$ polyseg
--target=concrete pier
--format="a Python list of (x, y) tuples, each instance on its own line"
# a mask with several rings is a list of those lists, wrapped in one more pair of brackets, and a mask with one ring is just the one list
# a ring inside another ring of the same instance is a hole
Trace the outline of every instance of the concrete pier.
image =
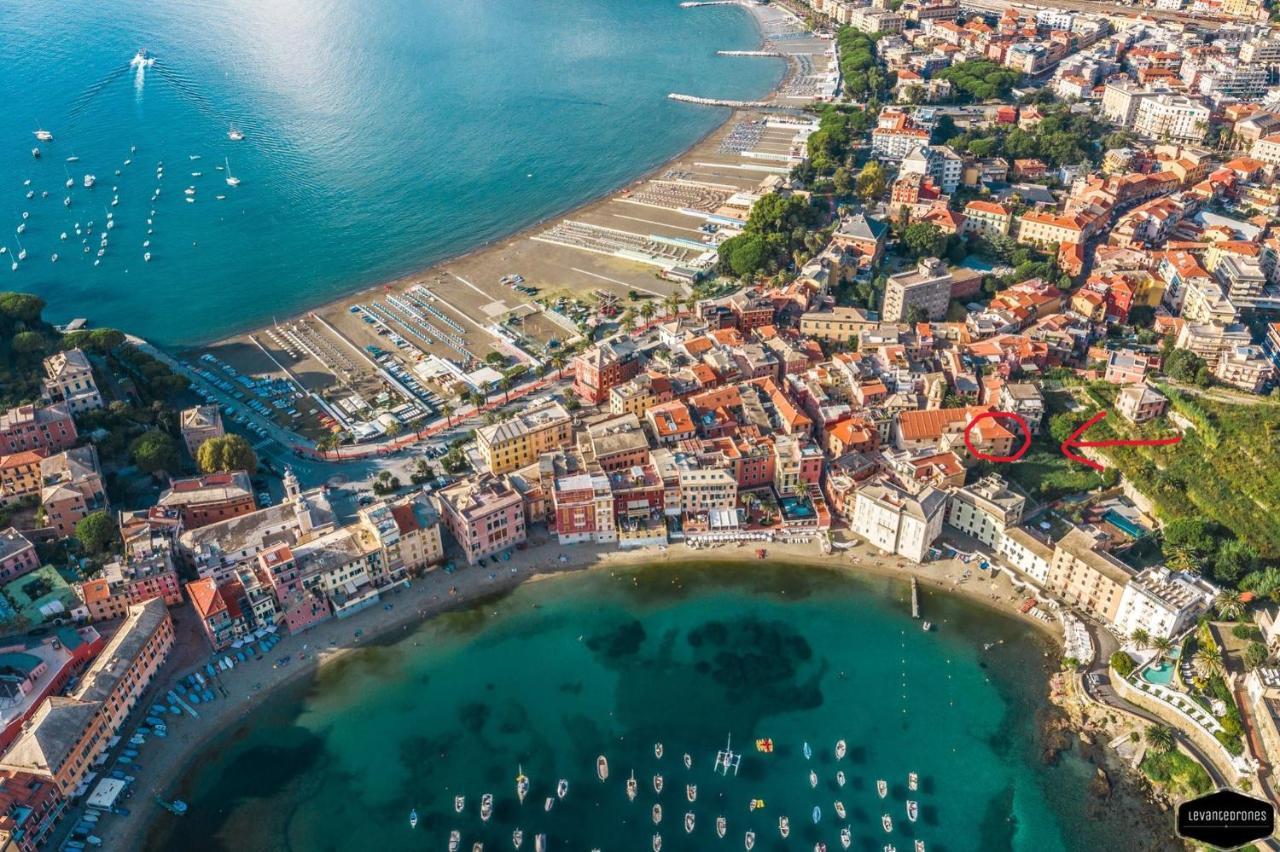
[(755, 50), (719, 50), (716, 55), (721, 56), (752, 57), (770, 57), (781, 58), (785, 55), (777, 51)]
[(916, 619), (920, 618), (919, 593), (917, 577), (911, 577), (911, 603), (912, 617)]

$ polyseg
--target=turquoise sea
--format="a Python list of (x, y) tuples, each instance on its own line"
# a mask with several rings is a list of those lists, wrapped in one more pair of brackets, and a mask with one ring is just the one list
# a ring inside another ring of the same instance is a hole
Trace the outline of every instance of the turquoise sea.
[[(478, 246), (616, 187), (673, 156), (724, 120), (726, 111), (669, 102), (669, 90), (745, 99), (765, 93), (784, 73), (781, 60), (715, 57), (716, 49), (751, 49), (761, 37), (748, 13), (735, 5), (682, 10), (675, 0), (122, 0), (116, 2), (0, 0), (0, 87), (7, 95), (0, 121), (0, 245), (0, 289), (34, 290), (49, 301), (54, 319), (84, 316), (170, 344), (207, 341), (304, 308)], [(55, 134), (38, 161), (31, 156), (38, 127)], [(150, 67), (129, 65), (140, 47), (156, 60)], [(97, 257), (109, 212), (114, 223), (103, 258)], [(22, 247), (28, 257), (12, 272), (10, 259)], [(239, 143), (227, 139), (232, 124), (247, 136)], [(85, 173), (98, 178), (92, 191), (82, 188)], [(226, 164), (242, 184), (225, 185)]]
[[(1043, 764), (1036, 717), (1044, 711), (1049, 647), (1026, 626), (954, 598), (927, 592), (923, 605), (938, 627), (927, 635), (908, 615), (906, 583), (785, 565), (754, 563), (666, 566), (545, 579), (479, 606), (436, 619), (391, 644), (364, 648), (305, 683), (272, 698), (199, 756), (174, 791), (192, 806), (184, 818), (162, 816), (143, 847), (150, 850), (445, 850), (450, 830), (460, 831), (464, 848), (511, 849), (512, 832), (521, 827), (527, 850), (541, 831), (555, 850), (649, 850), (656, 830), (666, 850), (742, 849), (748, 828), (757, 834), (757, 850), (839, 848), (839, 828), (849, 824), (856, 850), (911, 849), (916, 837), (936, 852), (985, 852), (1171, 848), (1170, 839), (1145, 836), (1125, 809), (1093, 803), (1087, 789), (1095, 768), (1072, 751), (1052, 766)], [(712, 767), (729, 736), (743, 755), (738, 774), (721, 777)], [(907, 774), (920, 774), (919, 822), (906, 821)], [(531, 794), (522, 806), (514, 793), (518, 767), (531, 779)], [(568, 796), (544, 810), (559, 778), (570, 781)], [(493, 818), (483, 823), (478, 804), (486, 791), (495, 797)], [(624, 781), (634, 771), (640, 795), (628, 803)], [(607, 783), (595, 778), (599, 753), (610, 761)], [(728, 837), (717, 841), (713, 825), (720, 814), (728, 819)], [(772, 737), (774, 753), (758, 754), (754, 741)], [(789, 841), (776, 830), (781, 814), (792, 821)], [(849, 755), (837, 761), (833, 745), (847, 739)], [(696, 816), (692, 835), (681, 825), (686, 811)], [(881, 777), (890, 785), (883, 801), (874, 788)], [(894, 819), (891, 835), (880, 827), (883, 812)], [(453, 811), (457, 794), (467, 796), (464, 814)], [(664, 807), (661, 825), (652, 823), (653, 804)], [(416, 830), (408, 826), (411, 807), (422, 819)], [(660, 796), (652, 786), (656, 772), (666, 781)], [(688, 783), (697, 784), (696, 802), (687, 802)], [(835, 816), (835, 801), (845, 804), (847, 820)]]

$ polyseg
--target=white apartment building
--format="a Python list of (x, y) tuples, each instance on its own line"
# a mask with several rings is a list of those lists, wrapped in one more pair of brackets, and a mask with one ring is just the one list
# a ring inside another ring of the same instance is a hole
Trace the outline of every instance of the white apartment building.
[(931, 544), (941, 533), (947, 501), (945, 493), (931, 486), (914, 496), (886, 481), (865, 486), (857, 492), (851, 526), (851, 530), (885, 553), (899, 555), (918, 563), (925, 561)]
[(1129, 581), (1123, 593), (1114, 626), (1122, 636), (1132, 636), (1138, 629), (1145, 630), (1151, 638), (1173, 638), (1189, 626), (1209, 607), (1217, 590), (1207, 582), (1173, 573), (1162, 567), (1152, 567), (1143, 571)]
[(1039, 538), (1032, 532), (1021, 527), (1010, 527), (1005, 532), (999, 544), (998, 552), (1012, 567), (1042, 586), (1047, 585), (1054, 550), (1051, 544)]
[(1191, 142), (1198, 143), (1203, 141), (1208, 130), (1211, 111), (1208, 106), (1185, 96), (1163, 94), (1142, 99), (1138, 105), (1134, 120), (1134, 131), (1151, 139)]

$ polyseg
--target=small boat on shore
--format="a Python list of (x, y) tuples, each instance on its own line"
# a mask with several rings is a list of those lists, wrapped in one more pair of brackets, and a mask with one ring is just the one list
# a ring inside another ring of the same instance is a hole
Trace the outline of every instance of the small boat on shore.
[(560, 799), (564, 799), (567, 794), (569, 787), (569, 782), (563, 778), (558, 781), (556, 791), (557, 797)]
[(630, 777), (626, 783), (626, 793), (629, 801), (634, 801), (637, 794), (637, 782), (634, 776), (634, 772), (633, 770)]
[(718, 816), (716, 820), (716, 832), (719, 838), (723, 839), (725, 837), (727, 830), (727, 819), (723, 816)]
[(653, 778), (653, 788), (656, 793), (661, 793), (664, 785), (664, 780), (662, 774), (655, 774)]
[(455, 813), (462, 813), (465, 807), (465, 795), (456, 795), (454, 801)]
[(455, 829), (450, 832), (448, 847), (449, 852), (459, 852), (461, 840), (460, 832)]
[(838, 800), (834, 802), (834, 811), (839, 819), (846, 819), (846, 811), (845, 807), (841, 801)]
[(748, 850), (753, 850), (755, 843), (755, 833), (749, 829), (745, 834), (744, 839), (744, 847)]
[(683, 758), (683, 762), (686, 769), (691, 769), (692, 763), (692, 759), (690, 753), (684, 753)]
[(695, 825), (695, 816), (693, 812), (686, 812), (684, 819), (684, 826), (686, 833), (692, 833)]
[(909, 821), (913, 823), (917, 821), (919, 808), (917, 802), (913, 800), (906, 800), (906, 811)]
[(547, 796), (544, 802), (544, 811), (549, 812), (554, 805), (555, 800), (552, 796)]
[(882, 816), (882, 826), (885, 832), (892, 832), (893, 828), (892, 819), (887, 813)]
[(878, 794), (881, 799), (884, 799), (887, 795), (888, 790), (886, 781), (882, 779), (878, 779), (876, 783), (876, 787)]
[(652, 838), (652, 846), (653, 852), (660, 852), (662, 845), (662, 838), (660, 833), (655, 833)]
[(697, 786), (693, 784), (686, 784), (686, 794), (687, 800), (691, 803), (695, 802), (697, 797)]
[(916, 772), (910, 772), (908, 776), (908, 789), (913, 792), (918, 790), (918, 776)]
[(482, 821), (486, 822), (491, 818), (493, 807), (493, 798), (492, 794), (484, 793), (481, 800), (480, 813)]
[(523, 841), (523, 833), (521, 829), (518, 828), (513, 831), (512, 840), (514, 849), (518, 850), (521, 848)]
[(608, 767), (608, 761), (604, 755), (599, 755), (596, 764), (598, 779), (603, 782), (607, 779), (609, 770)]
[(529, 781), (522, 771), (522, 766), (519, 766), (516, 778), (516, 790), (519, 802), (522, 804), (528, 794), (529, 788)]
[(841, 828), (840, 833), (840, 841), (843, 849), (848, 849), (851, 847), (852, 837), (850, 828), (847, 826)]
[(655, 803), (652, 808), (652, 819), (655, 825), (660, 823), (662, 819), (662, 809), (660, 804)]
[(846, 784), (846, 777), (843, 771), (838, 771), (836, 775), (836, 780), (839, 787), (843, 788)]
[(835, 756), (837, 760), (841, 760), (847, 755), (847, 743), (843, 738), (837, 741), (835, 748)]
[(815, 771), (810, 770), (809, 775), (809, 781), (812, 789), (817, 787), (818, 781), (818, 777)]
[(784, 816), (780, 816), (779, 819), (778, 824), (780, 836), (784, 839), (788, 838), (790, 833), (790, 825), (788, 817)]
[(415, 809), (411, 809), (409, 817), (409, 822), (412, 829), (416, 829), (418, 822), (418, 815)]

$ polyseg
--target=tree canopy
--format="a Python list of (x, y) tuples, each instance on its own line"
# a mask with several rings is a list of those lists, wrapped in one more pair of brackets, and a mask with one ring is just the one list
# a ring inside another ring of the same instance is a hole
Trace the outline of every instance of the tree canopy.
[(158, 429), (151, 429), (141, 435), (131, 443), (129, 451), (134, 463), (143, 471), (154, 474), (163, 471), (176, 471), (179, 465), (179, 456), (177, 444), (171, 436)]
[(951, 83), (955, 92), (963, 99), (982, 101), (1004, 97), (1023, 75), (1016, 71), (985, 59), (981, 59), (954, 64), (938, 72), (935, 76)]
[(743, 232), (721, 244), (719, 251), (721, 269), (739, 277), (749, 277), (760, 273), (772, 275), (788, 267), (794, 260), (794, 253), (808, 250), (805, 239), (820, 220), (819, 211), (809, 205), (803, 197), (793, 196), (785, 198), (775, 193), (770, 193), (759, 200), (753, 207)]
[(205, 473), (236, 471), (244, 470), (252, 474), (257, 470), (257, 458), (249, 442), (242, 436), (235, 434), (229, 434), (205, 440), (198, 448), (196, 458), (199, 469)]
[(87, 515), (77, 522), (75, 529), (75, 537), (89, 554), (98, 555), (104, 552), (114, 543), (118, 536), (118, 529), (110, 513), (105, 510), (98, 510)]

